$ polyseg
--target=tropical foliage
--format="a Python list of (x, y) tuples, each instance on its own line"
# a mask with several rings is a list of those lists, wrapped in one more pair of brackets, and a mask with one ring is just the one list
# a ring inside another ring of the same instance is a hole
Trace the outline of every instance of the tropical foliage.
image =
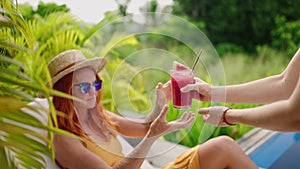
[[(298, 26), (300, 21), (299, 22), (300, 11), (295, 7), (300, 5), (300, 1), (284, 1), (280, 0), (276, 1), (267, 1), (253, 0), (249, 1), (231, 0), (230, 1), (224, 0), (219, 1), (215, 0), (210, 1), (204, 0), (174, 0), (173, 13), (177, 15), (185, 15), (193, 22), (205, 25), (205, 31), (207, 35), (216, 46), (228, 43), (241, 48), (245, 51), (252, 52), (256, 52), (256, 45), (272, 45), (272, 43), (277, 44), (273, 47), (278, 47), (281, 38), (288, 38), (290, 42), (294, 42), (298, 47), (300, 42), (293, 38), (299, 37), (295, 31), (289, 31), (285, 28), (291, 29), (296, 21)], [(277, 29), (276, 33), (271, 32), (276, 29)], [(285, 37), (278, 38), (282, 35)], [(282, 22), (282, 18), (284, 18), (284, 22)], [(283, 42), (284, 46), (287, 42)]]
[[(53, 138), (53, 132), (61, 132), (55, 127), (56, 123), (44, 123), (37, 117), (42, 113), (35, 107), (28, 105), (29, 102), (33, 101), (38, 92), (43, 93), (48, 99), (50, 94), (54, 94), (63, 95), (46, 87), (45, 82), (50, 80), (47, 70), (45, 58), (40, 58), (40, 53), (35, 51), (39, 37), (34, 36), (35, 32), (38, 34), (37, 22), (28, 22), (24, 20), (13, 4), (8, 1), (1, 1), (1, 11), (3, 15), (1, 15), (1, 57), (0, 61), (1, 65), (0, 102), (0, 116), (1, 136), (0, 140), (1, 164), (1, 168), (31, 168), (42, 168), (45, 164), (41, 154), (53, 156), (53, 148), (51, 143)], [(27, 127), (31, 126), (49, 131), (48, 137)], [(33, 114), (24, 113), (20, 109), (25, 107), (32, 110)], [(56, 117), (55, 111), (50, 111), (54, 113), (45, 116)], [(49, 100), (50, 109), (54, 110)], [(47, 111), (40, 110), (45, 113)]]

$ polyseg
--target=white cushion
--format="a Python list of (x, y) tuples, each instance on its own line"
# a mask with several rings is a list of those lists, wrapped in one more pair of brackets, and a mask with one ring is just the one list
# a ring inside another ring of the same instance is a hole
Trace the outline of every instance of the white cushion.
[[(23, 108), (21, 109), (22, 111), (35, 117), (45, 124), (49, 123), (48, 122), (49, 107), (47, 99), (36, 98), (35, 101), (30, 103), (29, 105), (31, 106), (39, 109), (39, 113), (36, 112), (27, 108)], [(133, 148), (123, 137), (119, 136), (117, 136), (117, 137), (120, 142), (121, 143), (124, 155), (126, 155), (130, 153), (133, 149)], [(47, 169), (59, 169), (58, 165), (56, 165), (55, 161), (54, 163), (50, 157), (43, 155), (45, 156), (43, 156), (45, 160), (47, 165)], [(47, 134), (47, 131), (35, 127), (29, 126), (24, 126), (24, 125), (22, 126), (32, 130), (33, 130), (45, 136), (46, 138)], [(144, 162), (142, 165), (142, 169), (154, 169), (154, 167), (146, 160), (144, 160)]]

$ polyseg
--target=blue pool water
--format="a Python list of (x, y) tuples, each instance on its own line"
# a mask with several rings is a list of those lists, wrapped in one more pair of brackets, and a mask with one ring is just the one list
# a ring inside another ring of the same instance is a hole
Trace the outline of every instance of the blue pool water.
[(249, 154), (249, 156), (259, 167), (268, 168), (287, 151), (297, 142), (300, 140), (300, 133), (277, 133), (256, 149), (256, 150)]

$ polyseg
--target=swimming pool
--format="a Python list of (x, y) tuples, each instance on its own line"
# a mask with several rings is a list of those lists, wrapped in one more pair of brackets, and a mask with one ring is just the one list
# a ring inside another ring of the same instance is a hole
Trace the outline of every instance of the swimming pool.
[(300, 133), (283, 133), (279, 132), (281, 133), (277, 133), (269, 139), (267, 140), (261, 145), (248, 155), (259, 167), (270, 169), (299, 169), (300, 167)]

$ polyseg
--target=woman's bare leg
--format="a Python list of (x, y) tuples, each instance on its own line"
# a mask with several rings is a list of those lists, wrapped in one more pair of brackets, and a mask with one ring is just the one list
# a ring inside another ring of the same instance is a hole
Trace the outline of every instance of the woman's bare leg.
[(200, 168), (203, 169), (256, 169), (258, 168), (254, 163), (244, 152), (236, 142), (232, 139), (226, 136), (219, 136), (221, 137), (213, 138), (199, 146), (198, 152), (199, 154), (199, 160)]

